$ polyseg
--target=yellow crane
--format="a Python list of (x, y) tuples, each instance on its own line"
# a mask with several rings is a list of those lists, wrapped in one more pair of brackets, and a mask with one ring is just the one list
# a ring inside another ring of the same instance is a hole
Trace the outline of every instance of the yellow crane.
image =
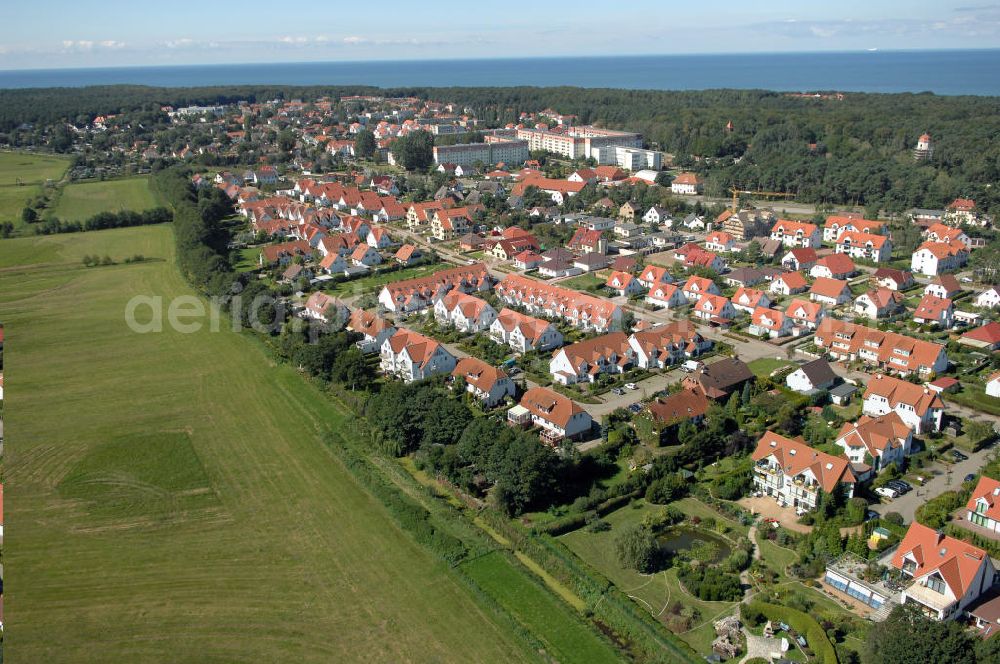
[(733, 197), (732, 202), (733, 213), (737, 211), (738, 199), (739, 194), (746, 194), (769, 197), (773, 196), (778, 197), (792, 197), (796, 194), (792, 192), (775, 192), (755, 190), (742, 190), (735, 188), (730, 189)]

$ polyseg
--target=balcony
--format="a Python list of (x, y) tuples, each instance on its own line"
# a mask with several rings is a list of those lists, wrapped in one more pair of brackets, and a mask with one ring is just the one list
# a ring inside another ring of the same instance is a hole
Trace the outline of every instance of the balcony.
[(947, 596), (919, 583), (914, 583), (904, 590), (907, 598), (927, 608), (936, 618), (938, 615), (945, 616), (950, 612), (951, 607), (955, 604), (955, 600), (950, 600)]

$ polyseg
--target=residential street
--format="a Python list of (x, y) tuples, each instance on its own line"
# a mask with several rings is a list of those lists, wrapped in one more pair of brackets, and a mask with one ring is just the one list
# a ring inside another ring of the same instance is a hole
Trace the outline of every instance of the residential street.
[(965, 476), (979, 471), (995, 448), (995, 443), (977, 452), (968, 454), (969, 459), (955, 464), (937, 463), (932, 468), (941, 474), (931, 476), (923, 486), (914, 486), (914, 490), (904, 495), (880, 504), (871, 504), (870, 509), (884, 515), (889, 512), (897, 512), (902, 515), (906, 522), (912, 522), (917, 508), (928, 500), (946, 491), (953, 490), (959, 488)]

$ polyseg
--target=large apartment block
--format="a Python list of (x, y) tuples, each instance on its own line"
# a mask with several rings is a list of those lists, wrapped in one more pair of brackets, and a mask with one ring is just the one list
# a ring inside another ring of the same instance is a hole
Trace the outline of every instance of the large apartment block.
[(525, 162), (529, 157), (528, 141), (522, 140), (506, 140), (502, 141), (451, 145), (447, 146), (433, 146), (434, 163), (439, 164), (446, 163), (464, 167), (473, 166), (477, 161), (490, 166), (501, 162), (511, 165), (519, 165)]
[[(529, 150), (544, 150), (562, 155), (571, 159), (597, 157), (594, 151), (613, 147), (642, 148), (642, 136), (637, 133), (606, 129), (585, 125), (586, 126), (571, 127), (563, 131), (555, 131), (527, 128), (517, 129), (517, 139), (527, 141)], [(604, 163), (614, 163), (609, 160)]]

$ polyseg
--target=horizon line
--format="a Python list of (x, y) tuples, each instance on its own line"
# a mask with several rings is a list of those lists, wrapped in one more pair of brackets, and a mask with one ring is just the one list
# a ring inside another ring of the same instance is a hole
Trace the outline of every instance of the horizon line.
[(611, 59), (677, 57), (736, 57), (782, 55), (813, 55), (907, 53), (963, 53), (1000, 51), (1000, 47), (982, 48), (943, 48), (887, 49), (874, 47), (850, 49), (755, 51), (729, 52), (597, 54), (476, 57), (461, 58), (449, 57), (334, 60), (326, 59), (315, 60), (263, 61), (248, 61), (204, 63), (143, 64), (49, 67), (7, 68), (0, 66), (0, 73), (13, 73), (139, 69), (203, 68), (226, 66), (272, 66), (334, 64), (358, 64), (424, 62), (486, 62), (576, 59)]

